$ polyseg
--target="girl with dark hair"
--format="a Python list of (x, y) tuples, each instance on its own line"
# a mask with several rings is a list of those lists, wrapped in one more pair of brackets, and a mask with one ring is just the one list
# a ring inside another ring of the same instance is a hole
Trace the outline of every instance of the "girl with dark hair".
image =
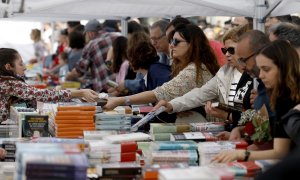
[(89, 89), (75, 90), (57, 90), (39, 89), (32, 87), (25, 83), (22, 78), (26, 69), (22, 59), (17, 51), (13, 49), (7, 48), (0, 48), (0, 103), (0, 122), (7, 120), (9, 116), (9, 110), (10, 106), (16, 103), (20, 103), (26, 101), (40, 101), (45, 102), (49, 101), (53, 102), (62, 101), (68, 101), (72, 98), (83, 97), (88, 101), (95, 102), (99, 97), (97, 93)]
[(281, 118), (297, 104), (300, 103), (300, 62), (299, 57), (295, 49), (287, 42), (283, 40), (277, 40), (267, 45), (260, 51), (256, 57), (256, 63), (260, 71), (259, 76), (266, 88), (269, 94), (271, 107), (275, 114), (274, 124), (271, 128), (273, 128), (272, 135), (274, 138), (273, 149), (261, 151), (235, 150), (236, 151), (224, 151), (214, 157), (213, 162), (227, 162), (237, 160), (243, 160), (274, 159), (279, 159), (285, 156), (295, 147), (284, 127), (284, 124), (289, 120)]

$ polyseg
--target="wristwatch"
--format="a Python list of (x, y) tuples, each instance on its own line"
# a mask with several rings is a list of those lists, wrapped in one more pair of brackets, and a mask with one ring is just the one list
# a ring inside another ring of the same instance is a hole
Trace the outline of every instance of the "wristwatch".
[(245, 154), (244, 161), (248, 161), (250, 154), (251, 154), (250, 151), (246, 150), (245, 149)]

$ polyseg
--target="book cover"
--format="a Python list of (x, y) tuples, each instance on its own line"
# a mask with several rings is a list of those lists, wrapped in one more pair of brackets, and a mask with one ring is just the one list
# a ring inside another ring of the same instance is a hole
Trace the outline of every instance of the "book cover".
[(22, 137), (31, 137), (35, 135), (39, 137), (47, 137), (49, 136), (48, 123), (48, 116), (46, 115), (26, 115), (23, 124), (22, 133)]
[(211, 132), (187, 132), (183, 133), (172, 133), (170, 136), (170, 140), (173, 141), (191, 140), (195, 141), (196, 142), (213, 141), (219, 140), (218, 139), (218, 138), (214, 136)]
[(213, 107), (215, 107), (223, 110), (229, 112), (242, 112), (243, 110), (243, 109), (239, 107), (231, 106), (230, 105), (219, 102), (215, 102), (210, 105)]

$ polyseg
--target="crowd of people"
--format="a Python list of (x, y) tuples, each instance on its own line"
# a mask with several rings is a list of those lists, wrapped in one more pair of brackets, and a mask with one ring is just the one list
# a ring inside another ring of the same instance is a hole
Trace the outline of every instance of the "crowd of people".
[[(24, 77), (25, 66), (22, 59), (16, 50), (7, 48), (0, 48), (0, 90), (1, 94), (0, 103), (0, 122), (5, 121), (9, 116), (9, 109), (11, 105), (22, 102), (33, 107), (35, 101), (68, 101), (72, 98), (77, 97), (93, 102), (99, 98), (98, 93), (104, 92), (116, 97), (109, 97), (104, 109), (109, 110), (121, 105), (143, 104), (152, 103), (155, 110), (162, 106), (166, 107), (165, 111), (169, 114), (175, 115), (175, 119), (169, 119), (169, 123), (176, 121), (176, 114), (187, 111), (196, 111), (207, 121), (214, 121), (225, 122), (227, 130), (216, 135), (221, 139), (236, 140), (243, 138), (245, 127), (238, 124), (244, 114), (238, 111), (228, 112), (211, 105), (216, 101), (240, 108), (244, 110), (254, 109), (256, 113), (267, 117), (271, 131), (272, 143), (264, 148), (256, 147), (245, 150), (223, 151), (213, 158), (213, 162), (228, 162), (236, 160), (281, 159), (293, 155), (292, 151), (299, 149), (300, 73), (300, 26), (294, 22), (290, 15), (285, 16), (271, 17), (267, 19), (265, 33), (258, 30), (253, 30), (251, 18), (239, 17), (234, 18), (227, 30), (223, 33), (221, 42), (215, 42), (208, 38), (202, 29), (197, 25), (182, 17), (176, 17), (172, 21), (160, 20), (154, 23), (148, 29), (133, 20), (128, 23), (128, 36), (124, 38), (119, 31), (116, 21), (106, 21), (102, 24), (95, 19), (91, 20), (84, 26), (77, 22), (68, 22), (68, 28), (61, 32), (62, 36), (67, 35), (67, 41), (62, 41), (56, 53), (59, 67), (47, 71), (48, 74), (57, 72), (62, 81), (68, 80), (80, 81), (83, 85), (81, 90), (59, 90), (37, 89), (26, 84)], [(40, 38), (35, 38), (38, 31), (33, 30), (31, 36), (36, 48), (36, 56), (31, 63), (41, 61)], [(292, 157), (282, 162), (293, 161)]]

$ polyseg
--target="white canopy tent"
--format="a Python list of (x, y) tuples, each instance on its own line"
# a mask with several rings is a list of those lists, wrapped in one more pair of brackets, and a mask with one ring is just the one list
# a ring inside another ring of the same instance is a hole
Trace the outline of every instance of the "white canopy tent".
[[(7, 16), (12, 19), (43, 21), (48, 20), (76, 20), (97, 18), (98, 19), (121, 19), (125, 17), (160, 17), (171, 18), (177, 15), (188, 16), (246, 16), (254, 18), (254, 28), (262, 30), (262, 25), (264, 18), (268, 15), (275, 16), (296, 13), (300, 13), (300, 0), (10, 0), (10, 5), (9, 12)], [(21, 7), (22, 2), (24, 2), (24, 6)]]

